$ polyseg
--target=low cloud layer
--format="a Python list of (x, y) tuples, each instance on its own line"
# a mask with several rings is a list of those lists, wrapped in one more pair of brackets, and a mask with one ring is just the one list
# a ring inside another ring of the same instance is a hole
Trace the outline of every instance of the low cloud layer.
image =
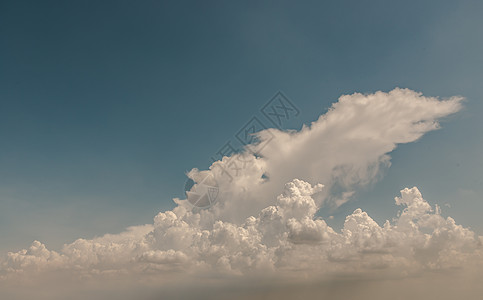
[[(289, 132), (271, 129), (258, 133), (259, 143), (248, 147), (244, 153), (222, 158), (205, 171), (193, 170), (188, 174), (196, 183), (209, 175), (218, 185), (217, 203), (208, 209), (196, 209), (186, 200), (174, 199), (178, 205), (175, 209), (157, 214), (152, 225), (130, 227), (122, 234), (108, 235), (90, 240), (80, 239), (63, 247), (60, 252), (49, 250), (42, 242), (35, 241), (27, 249), (9, 253), (0, 261), (0, 282), (25, 281), (41, 274), (66, 274), (74, 279), (111, 278), (138, 278), (161, 285), (180, 280), (220, 282), (235, 278), (305, 278), (309, 281), (329, 276), (389, 276), (393, 278), (410, 278), (426, 272), (442, 272), (461, 269), (477, 270), (482, 261), (482, 237), (456, 223), (451, 217), (442, 217), (440, 206), (431, 207), (416, 187), (403, 189), (394, 201), (402, 209), (398, 217), (379, 225), (361, 208), (346, 217), (342, 230), (336, 231), (316, 215), (317, 211), (329, 206), (336, 207), (348, 201), (356, 188), (373, 182), (379, 178), (381, 169), (390, 166), (389, 154), (398, 144), (413, 142), (429, 131), (439, 128), (438, 119), (459, 111), (462, 98), (456, 97), (445, 100), (424, 96), (408, 89), (396, 89), (387, 93), (345, 95), (315, 122), (299, 131)], [(236, 169), (236, 173), (226, 177), (226, 172)]]
[(99, 275), (176, 272), (236, 275), (259, 274), (285, 274), (289, 276), (300, 273), (347, 273), (385, 269), (404, 274), (416, 274), (425, 270), (443, 270), (462, 267), (481, 258), (481, 237), (458, 224), (450, 217), (445, 218), (440, 215), (439, 206), (432, 207), (425, 201), (417, 187), (403, 189), (395, 201), (403, 210), (399, 217), (380, 226), (367, 213), (360, 209), (347, 216), (342, 230), (336, 233), (325, 221), (314, 217), (317, 207), (312, 195), (321, 189), (322, 185), (312, 186), (306, 182), (296, 179), (285, 185), (283, 193), (277, 197), (276, 204), (265, 208), (256, 215), (248, 218), (241, 225), (217, 220), (209, 225), (206, 219), (212, 219), (212, 215), (207, 211), (195, 214), (182, 205), (171, 211), (159, 213), (154, 219), (154, 225), (131, 227), (126, 232), (116, 235), (107, 235), (91, 240), (79, 239), (71, 244), (65, 245), (60, 253), (48, 250), (42, 243), (36, 241), (28, 248), (22, 251), (9, 253), (2, 263), (3, 277), (27, 275), (31, 272), (62, 270), (72, 272), (82, 277), (87, 277)]

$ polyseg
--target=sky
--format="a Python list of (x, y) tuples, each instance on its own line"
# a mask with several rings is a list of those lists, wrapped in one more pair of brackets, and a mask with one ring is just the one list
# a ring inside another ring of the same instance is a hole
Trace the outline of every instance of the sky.
[[(258, 196), (219, 198), (235, 206), (213, 211), (213, 218), (241, 226), (245, 218), (270, 205), (294, 178), (314, 186), (319, 183), (325, 185), (325, 191), (313, 197), (316, 212), (306, 211), (304, 216), (323, 219), (335, 231), (343, 228), (346, 217), (361, 207), (381, 226), (403, 209), (393, 201), (402, 189), (416, 187), (434, 210), (437, 203), (444, 217), (450, 216), (465, 228), (483, 235), (482, 201), (483, 187), (483, 108), (482, 101), (483, 57), (482, 1), (243, 1), (138, 1), (1, 1), (0, 10), (0, 255), (26, 248), (37, 240), (56, 252), (80, 238), (89, 239), (122, 232), (129, 226), (149, 224), (158, 213), (184, 207), (171, 199), (184, 199), (187, 174), (191, 169), (208, 170), (216, 153), (229, 141), (237, 142), (237, 133), (255, 117), (267, 128), (275, 127), (261, 110), (280, 91), (300, 113), (284, 120), (266, 149), (267, 163), (256, 161), (253, 168), (271, 172), (266, 187), (261, 188), (251, 180), (239, 184), (265, 200), (245, 202)], [(331, 125), (338, 136), (319, 132), (313, 129), (326, 126), (319, 117), (327, 113), (344, 115), (346, 105), (332, 106), (342, 95), (372, 95), (384, 104), (387, 98), (403, 104), (406, 99), (433, 99), (432, 106), (417, 108), (428, 115), (419, 116), (419, 111), (389, 106), (397, 119), (385, 119), (386, 115), (376, 109), (370, 120), (381, 118), (380, 129), (390, 123), (413, 131), (403, 120), (431, 120), (440, 124), (440, 129), (424, 128), (403, 142), (391, 134), (379, 148), (371, 144), (345, 144), (338, 139), (359, 128), (380, 132), (359, 119)], [(324, 161), (343, 162), (347, 159), (359, 167), (358, 180), (341, 183), (333, 178)], [(457, 101), (450, 108), (436, 103), (433, 97)], [(289, 152), (300, 157), (277, 155), (287, 145), (279, 141), (294, 145)], [(366, 172), (375, 162), (383, 165), (374, 177)], [(135, 227), (136, 236), (153, 229), (149, 227)], [(218, 181), (220, 186), (236, 194), (237, 189)], [(308, 144), (322, 150), (304, 151)], [(362, 156), (346, 154), (351, 148)], [(294, 184), (302, 190), (311, 189), (302, 184)], [(293, 166), (287, 172), (283, 162)], [(282, 130), (295, 130), (289, 136)], [(317, 155), (326, 155), (324, 160), (318, 160)], [(283, 210), (286, 202), (276, 204)]]

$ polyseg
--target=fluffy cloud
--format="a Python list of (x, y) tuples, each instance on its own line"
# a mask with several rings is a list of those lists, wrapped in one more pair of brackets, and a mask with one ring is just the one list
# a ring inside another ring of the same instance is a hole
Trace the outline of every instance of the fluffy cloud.
[[(354, 188), (368, 184), (378, 179), (381, 170), (391, 165), (388, 153), (395, 149), (398, 144), (416, 141), (425, 133), (439, 128), (438, 119), (458, 111), (461, 107), (462, 97), (455, 97), (442, 101), (433, 97), (426, 97), (419, 93), (406, 89), (395, 89), (387, 93), (381, 92), (366, 95), (360, 94), (344, 95), (323, 115), (309, 126), (304, 127), (299, 131), (284, 131), (269, 129), (259, 133), (260, 146), (247, 148), (259, 150), (261, 157), (246, 154), (224, 159), (213, 164), (210, 171), (220, 186), (220, 202), (216, 211), (216, 218), (239, 223), (249, 216), (257, 214), (261, 209), (274, 204), (275, 199), (285, 183), (297, 178), (313, 184), (322, 183), (327, 188), (313, 197), (318, 206), (330, 205), (338, 206), (351, 198)], [(230, 177), (226, 175), (227, 171), (236, 176)], [(268, 177), (269, 181), (263, 180), (262, 175)]]
[[(462, 98), (456, 97), (445, 100), (428, 97), (407, 89), (396, 89), (388, 93), (380, 92), (368, 95), (357, 94), (342, 96), (328, 112), (310, 125), (297, 132), (287, 132), (271, 129), (258, 133), (260, 144), (264, 146), (257, 155), (246, 152), (228, 157), (216, 162), (206, 171), (192, 170), (188, 175), (198, 182), (207, 176), (219, 185), (219, 202), (205, 210), (194, 209), (187, 200), (174, 199), (178, 205), (175, 209), (157, 214), (152, 225), (130, 227), (124, 233), (87, 240), (81, 239), (66, 245), (58, 252), (49, 250), (37, 240), (28, 249), (8, 253), (0, 263), (0, 279), (23, 278), (30, 274), (65, 272), (79, 278), (102, 276), (200, 275), (204, 274), (237, 276), (254, 275), (293, 276), (299, 274), (337, 274), (383, 270), (402, 275), (417, 273), (426, 270), (439, 270), (481, 264), (481, 238), (449, 217), (445, 218), (441, 215), (439, 206), (431, 207), (416, 187), (402, 190), (394, 202), (403, 209), (398, 217), (379, 226), (367, 213), (360, 209), (347, 216), (342, 230), (336, 231), (315, 215), (317, 211), (327, 205), (339, 205), (350, 197), (354, 188), (377, 180), (380, 168), (390, 165), (389, 153), (399, 144), (415, 141), (427, 132), (439, 128), (438, 119), (460, 110)], [(236, 162), (238, 174), (225, 176)]]
[(478, 237), (468, 229), (456, 224), (452, 217), (444, 218), (424, 200), (416, 187), (401, 190), (401, 197), (396, 197), (394, 202), (404, 208), (400, 216), (391, 222), (387, 221), (383, 226), (378, 225), (367, 213), (358, 208), (347, 217), (342, 230), (338, 233), (320, 219), (314, 218), (317, 208), (312, 195), (322, 189), (321, 185), (313, 186), (301, 180), (296, 179), (286, 184), (282, 194), (277, 197), (275, 205), (264, 208), (255, 216), (248, 217), (243, 224), (238, 225), (218, 220), (206, 228), (201, 220), (204, 216), (199, 213), (194, 213), (182, 206), (170, 211), (159, 213), (154, 220), (154, 226), (133, 227), (120, 235), (109, 235), (91, 240), (80, 239), (64, 247), (60, 253), (50, 251), (37, 240), (27, 249), (14, 253), (9, 253), (1, 265), (7, 276), (34, 271), (68, 270), (84, 276), (113, 273), (136, 273), (178, 271), (195, 273), (208, 271), (236, 275), (255, 273), (285, 273), (289, 275), (303, 266), (304, 272), (345, 272), (397, 268), (405, 272), (418, 272), (431, 269), (445, 269), (465, 266), (470, 260), (474, 263), (481, 253), (481, 244)]

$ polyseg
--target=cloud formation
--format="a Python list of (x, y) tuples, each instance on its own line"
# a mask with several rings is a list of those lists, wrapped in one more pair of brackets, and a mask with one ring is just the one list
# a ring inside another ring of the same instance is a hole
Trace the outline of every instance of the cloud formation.
[[(431, 207), (416, 187), (401, 190), (394, 202), (403, 209), (397, 218), (379, 225), (361, 208), (347, 216), (342, 230), (336, 231), (315, 214), (327, 205), (337, 206), (348, 200), (356, 188), (377, 180), (381, 169), (390, 165), (389, 153), (399, 144), (413, 142), (429, 131), (439, 128), (438, 120), (461, 109), (461, 97), (440, 100), (406, 89), (396, 89), (386, 93), (345, 95), (315, 122), (299, 131), (283, 131), (271, 129), (258, 133), (260, 143), (256, 147), (264, 146), (257, 155), (251, 154), (250, 149), (213, 163), (210, 170), (201, 171), (194, 169), (188, 174), (195, 182), (209, 175), (215, 179), (219, 188), (219, 202), (206, 210), (195, 210), (187, 200), (174, 199), (178, 205), (175, 209), (157, 214), (152, 225), (130, 227), (121, 234), (104, 236), (90, 240), (80, 239), (63, 247), (60, 252), (48, 250), (40, 241), (33, 242), (31, 246), (18, 252), (9, 252), (0, 263), (0, 281), (26, 277), (30, 275), (58, 272), (79, 278), (130, 276), (207, 276), (211, 278), (222, 276), (272, 276), (296, 277), (300, 275), (355, 274), (384, 272), (399, 276), (407, 276), (433, 270), (444, 270), (481, 265), (482, 239), (470, 230), (459, 225), (450, 217), (442, 217), (439, 206)], [(238, 165), (235, 176), (226, 176), (225, 171), (233, 169), (234, 162)]]
[[(317, 205), (321, 207), (325, 205), (338, 206), (350, 199), (355, 188), (374, 182), (379, 178), (381, 170), (390, 166), (390, 158), (387, 154), (395, 149), (398, 144), (413, 142), (422, 137), (425, 133), (439, 128), (438, 120), (458, 111), (461, 107), (462, 97), (455, 97), (442, 101), (434, 97), (427, 97), (411, 90), (397, 88), (387, 93), (381, 92), (366, 95), (357, 93), (340, 97), (327, 112), (309, 126), (305, 126), (299, 131), (282, 131), (275, 129), (269, 129), (259, 133), (260, 147), (247, 147), (258, 150), (262, 156), (257, 158), (251, 155), (240, 155), (233, 159), (226, 157), (222, 160), (213, 164), (211, 171), (220, 186), (222, 203), (217, 208), (216, 217), (224, 220), (242, 222), (245, 218), (256, 214), (262, 209), (273, 204), (285, 183), (297, 178), (313, 184), (322, 183), (327, 188), (314, 197)], [(227, 177), (225, 171), (234, 170), (235, 176)], [(263, 180), (262, 175), (268, 176), (270, 181)]]
[(322, 189), (321, 185), (313, 186), (306, 182), (296, 179), (285, 185), (283, 192), (277, 197), (276, 204), (265, 208), (239, 225), (218, 220), (207, 226), (203, 226), (203, 218), (212, 218), (208, 211), (195, 214), (181, 205), (171, 211), (159, 213), (154, 219), (154, 225), (133, 227), (118, 235), (107, 235), (92, 240), (78, 239), (74, 243), (65, 245), (61, 252), (49, 251), (42, 243), (35, 241), (28, 249), (8, 254), (1, 267), (8, 276), (35, 271), (67, 270), (83, 276), (118, 273), (197, 272), (214, 272), (231, 275), (285, 273), (289, 276), (302, 270), (309, 273), (370, 271), (376, 269), (391, 269), (415, 273), (425, 270), (441, 270), (464, 266), (470, 261), (479, 260), (481, 253), (481, 239), (468, 229), (456, 224), (451, 217), (444, 218), (440, 214), (439, 207), (432, 208), (423, 198), (417, 187), (402, 189), (401, 196), (395, 198), (396, 204), (404, 208), (399, 217), (380, 226), (364, 210), (358, 209), (346, 217), (342, 232), (336, 232), (321, 219), (314, 218), (317, 208), (312, 195)]

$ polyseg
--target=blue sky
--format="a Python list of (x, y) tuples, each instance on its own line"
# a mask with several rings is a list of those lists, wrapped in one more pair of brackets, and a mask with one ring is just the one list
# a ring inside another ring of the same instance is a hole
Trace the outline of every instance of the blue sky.
[(294, 129), (315, 120), (342, 94), (391, 90), (395, 87), (406, 87), (430, 96), (462, 95), (467, 98), (464, 110), (444, 120), (441, 130), (429, 133), (418, 142), (400, 146), (393, 154), (392, 166), (381, 181), (358, 194), (357, 199), (328, 214), (337, 217), (362, 206), (378, 221), (393, 217), (393, 198), (402, 188), (417, 185), (430, 203), (448, 203), (452, 208), (443, 208), (460, 223), (482, 233), (483, 226), (478, 213), (482, 209), (483, 175), (482, 89), (483, 69), (482, 3), (478, 1), (382, 1), (292, 2), (278, 1), (220, 2), (94, 1), (71, 2), (51, 1), (2, 1), (0, 8), (0, 252), (23, 247), (36, 238), (55, 248), (80, 237), (91, 237), (109, 232), (118, 232), (130, 225), (150, 223), (156, 212), (174, 207), (172, 197), (182, 197), (186, 172), (195, 167), (207, 169), (212, 155), (244, 125), (277, 91), (282, 90), (300, 109), (300, 116), (285, 126)]

